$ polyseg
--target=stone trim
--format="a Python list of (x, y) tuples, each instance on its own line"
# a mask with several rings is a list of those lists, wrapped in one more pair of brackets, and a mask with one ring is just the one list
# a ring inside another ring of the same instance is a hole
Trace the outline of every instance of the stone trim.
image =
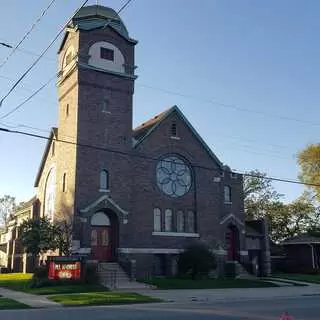
[(197, 233), (193, 233), (177, 232), (152, 232), (152, 235), (155, 236), (161, 236), (178, 237), (187, 237), (194, 238), (198, 238), (201, 236)]
[(103, 195), (98, 199), (85, 208), (79, 211), (82, 213), (87, 213), (92, 209), (94, 208), (99, 204), (104, 201), (108, 201), (110, 203), (125, 216), (128, 216), (128, 212), (121, 208), (111, 197), (107, 195)]
[(118, 252), (120, 253), (129, 254), (170, 254), (177, 254), (183, 251), (183, 249), (178, 249), (160, 248), (118, 248)]
[(226, 222), (231, 219), (233, 219), (239, 224), (244, 226), (244, 223), (233, 214), (232, 213), (226, 216), (220, 221), (220, 225), (224, 224)]

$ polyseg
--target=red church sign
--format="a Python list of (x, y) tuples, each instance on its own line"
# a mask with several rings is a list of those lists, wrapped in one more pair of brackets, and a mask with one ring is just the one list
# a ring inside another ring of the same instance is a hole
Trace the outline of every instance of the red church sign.
[(50, 257), (49, 260), (49, 267), (48, 278), (52, 280), (79, 280), (81, 276), (81, 263), (79, 258), (75, 257)]

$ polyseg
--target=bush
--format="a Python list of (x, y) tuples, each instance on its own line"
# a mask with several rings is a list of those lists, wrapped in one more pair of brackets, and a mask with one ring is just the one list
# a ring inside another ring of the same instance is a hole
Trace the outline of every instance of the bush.
[(83, 268), (84, 276), (84, 282), (88, 284), (95, 284), (99, 283), (99, 276), (97, 270), (97, 266), (93, 264), (84, 264)]
[(179, 255), (178, 263), (178, 267), (179, 275), (185, 277), (190, 277), (193, 279), (203, 276), (208, 276), (208, 274), (211, 270), (216, 268), (216, 260), (214, 255), (208, 248), (208, 247), (202, 244), (195, 244), (186, 248), (184, 252)]
[(233, 262), (226, 262), (225, 264), (224, 273), (225, 271), (225, 276), (226, 278), (230, 278), (234, 279), (235, 278), (237, 274), (236, 269), (236, 264)]
[(49, 282), (48, 276), (48, 272), (49, 268), (48, 265), (44, 265), (42, 266), (36, 267), (33, 274), (30, 284), (31, 288), (36, 288), (45, 286), (45, 284)]

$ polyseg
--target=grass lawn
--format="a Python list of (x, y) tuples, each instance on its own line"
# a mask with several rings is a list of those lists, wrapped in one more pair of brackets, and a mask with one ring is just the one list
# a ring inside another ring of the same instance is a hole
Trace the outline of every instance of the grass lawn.
[(320, 273), (319, 275), (301, 274), (277, 274), (273, 276), (276, 278), (277, 278), (300, 281), (304, 282), (315, 283), (320, 284)]
[(136, 293), (120, 292), (93, 292), (91, 293), (83, 293), (68, 295), (62, 295), (50, 296), (49, 299), (56, 302), (60, 303), (65, 306), (81, 306), (96, 305), (129, 304), (140, 303), (155, 302), (159, 302), (160, 300), (145, 296)]
[(11, 309), (25, 309), (30, 307), (26, 305), (15, 301), (15, 300), (10, 299), (6, 298), (0, 298), (0, 310)]
[(15, 273), (11, 274), (0, 274), (0, 287), (2, 287), (14, 290), (19, 291), (35, 294), (44, 295), (61, 294), (76, 293), (89, 292), (108, 291), (105, 287), (99, 285), (91, 284), (81, 284), (53, 285), (45, 287), (39, 288), (30, 288), (30, 281), (32, 277), (32, 274), (26, 274)]
[(0, 274), (0, 287), (2, 287), (19, 291), (23, 291), (27, 293), (28, 287), (29, 282), (32, 277), (32, 274), (12, 273), (8, 274)]
[(231, 288), (249, 288), (272, 287), (277, 287), (277, 285), (263, 281), (259, 280), (234, 279), (207, 279), (197, 280), (174, 278), (154, 278), (145, 282), (157, 286), (158, 289), (208, 289)]

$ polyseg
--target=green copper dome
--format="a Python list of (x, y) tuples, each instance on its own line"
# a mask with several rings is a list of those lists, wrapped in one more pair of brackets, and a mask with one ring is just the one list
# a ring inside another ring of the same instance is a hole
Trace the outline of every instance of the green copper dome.
[(88, 6), (82, 8), (76, 13), (72, 19), (71, 26), (84, 30), (90, 30), (105, 27), (106, 24), (114, 29), (123, 36), (129, 40), (129, 35), (127, 30), (123, 22), (119, 16), (116, 11), (110, 8), (99, 5), (92, 5)]

